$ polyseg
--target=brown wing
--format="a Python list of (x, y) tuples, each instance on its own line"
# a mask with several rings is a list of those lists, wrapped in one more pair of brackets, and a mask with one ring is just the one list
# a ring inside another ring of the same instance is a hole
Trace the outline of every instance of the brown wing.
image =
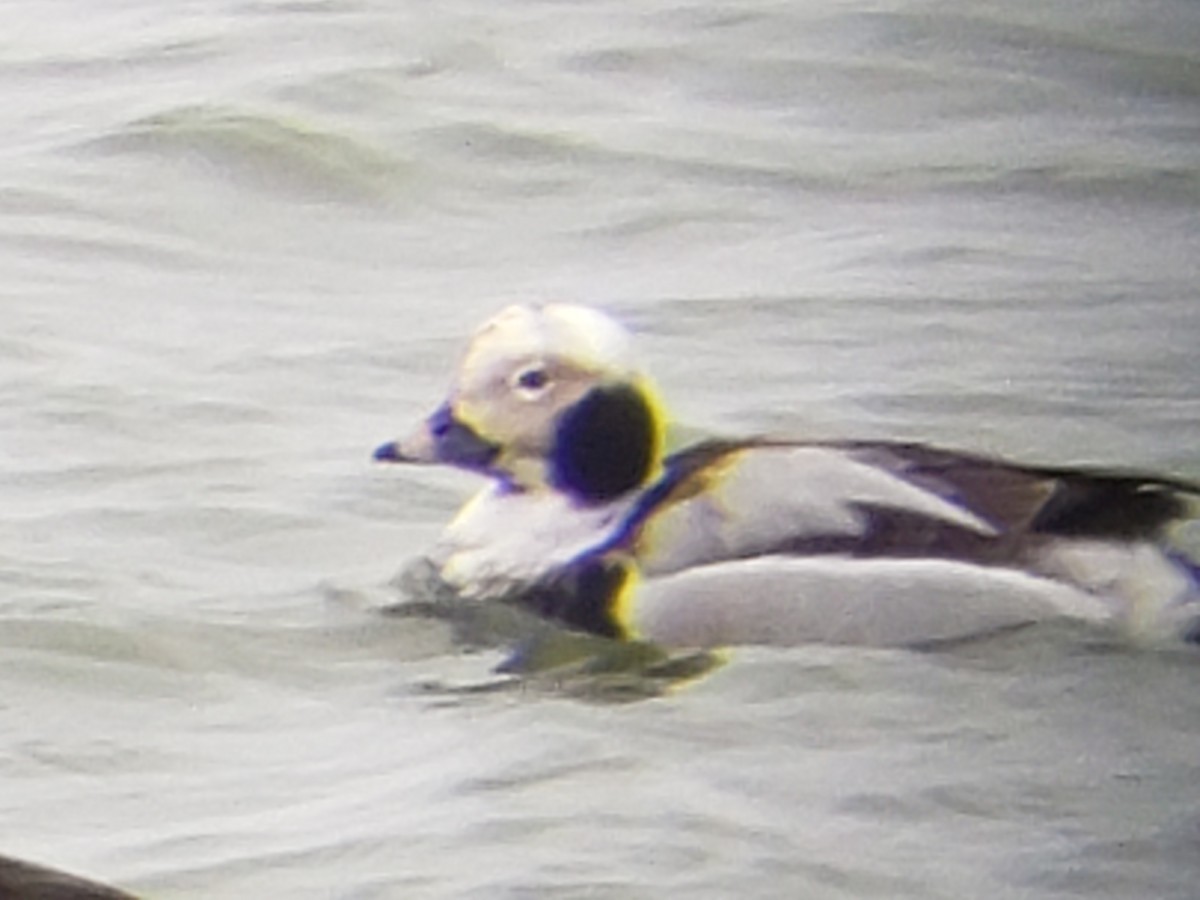
[(1020, 466), (985, 457), (960, 453), (913, 443), (850, 442), (835, 445), (857, 460), (876, 466), (977, 513), (1007, 531), (1054, 536), (1130, 539), (1157, 537), (1166, 525), (1194, 514), (1196, 500), (1200, 495), (1200, 484), (1132, 472)]
[[(645, 495), (606, 548), (630, 547), (647, 570), (661, 573), (718, 561), (767, 554), (821, 555), (836, 554), (863, 557), (936, 557), (1003, 566), (1024, 560), (1030, 550), (1055, 537), (1154, 539), (1169, 522), (1188, 515), (1200, 486), (1137, 474), (1018, 466), (986, 457), (910, 443), (866, 442), (812, 443), (767, 439), (711, 441), (684, 450), (668, 459), (665, 476)], [(871, 470), (887, 481), (871, 479)]]

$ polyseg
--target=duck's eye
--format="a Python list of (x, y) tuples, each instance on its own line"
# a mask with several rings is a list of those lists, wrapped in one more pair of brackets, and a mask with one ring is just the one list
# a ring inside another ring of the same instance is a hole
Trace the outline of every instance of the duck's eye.
[(541, 393), (550, 383), (549, 373), (542, 367), (532, 367), (519, 372), (514, 380), (514, 384), (517, 389), (528, 396), (534, 396)]

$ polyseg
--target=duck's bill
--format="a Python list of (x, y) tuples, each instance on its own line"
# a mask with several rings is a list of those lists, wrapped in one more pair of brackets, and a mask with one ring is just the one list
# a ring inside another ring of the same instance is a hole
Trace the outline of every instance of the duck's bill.
[(483, 438), (471, 427), (454, 416), (453, 411), (447, 403), (441, 407), (407, 438), (381, 445), (373, 454), (376, 461), (417, 464), (447, 464), (477, 471), (486, 470), (499, 454), (499, 447)]

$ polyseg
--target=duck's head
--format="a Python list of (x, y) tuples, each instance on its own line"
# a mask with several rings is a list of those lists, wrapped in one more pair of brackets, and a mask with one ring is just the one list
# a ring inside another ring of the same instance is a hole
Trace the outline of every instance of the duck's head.
[(542, 306), (510, 306), (483, 325), (472, 338), (460, 362), (447, 399), (409, 438), (381, 446), (374, 455), (380, 461), (447, 464), (487, 474), (518, 490), (558, 490), (584, 503), (606, 502), (649, 482), (658, 472), (662, 454), (664, 419), (649, 382), (633, 362), (630, 336), (618, 323), (599, 311), (582, 306), (557, 304)]

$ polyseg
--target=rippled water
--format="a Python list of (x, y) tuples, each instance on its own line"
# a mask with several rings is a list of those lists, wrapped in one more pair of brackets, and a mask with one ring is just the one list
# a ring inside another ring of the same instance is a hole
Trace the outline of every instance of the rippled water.
[(1200, 869), (1200, 671), (1195, 654), (1114, 647), (1095, 634), (1053, 631), (939, 655), (835, 650), (738, 651), (721, 670), (682, 691), (637, 703), (605, 704), (546, 684), (479, 692), (500, 652), (463, 650), (439, 623), (378, 617), (392, 573), (431, 538), (474, 484), (458, 474), (373, 469), (368, 454), (435, 404), (462, 336), (511, 299), (599, 302), (631, 323), (681, 420), (706, 429), (923, 438), (1045, 462), (1120, 464), (1200, 477), (1200, 54), (1200, 8), (1186, 0), (1022, 3), (689, 3), (685, 0), (405, 4), (365, 1), (170, 3), (10, 2), (0, 52), (0, 435), (0, 851), (105, 878), (151, 897), (740, 896), (873, 897), (1194, 897)]

